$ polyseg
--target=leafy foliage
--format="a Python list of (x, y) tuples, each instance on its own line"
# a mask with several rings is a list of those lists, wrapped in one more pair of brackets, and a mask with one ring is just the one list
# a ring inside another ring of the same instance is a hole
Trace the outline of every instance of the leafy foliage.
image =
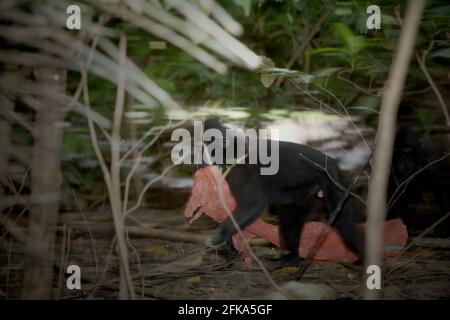
[[(271, 62), (264, 66), (266, 72), (254, 72), (231, 66), (227, 75), (219, 75), (187, 54), (169, 44), (165, 50), (150, 49), (149, 42), (160, 40), (127, 24), (112, 20), (108, 25), (126, 31), (128, 42), (128, 54), (152, 80), (188, 108), (196, 108), (206, 104), (214, 109), (247, 111), (247, 123), (253, 125), (270, 119), (270, 110), (285, 110), (288, 117), (291, 111), (317, 109), (317, 102), (312, 97), (336, 107), (341, 101), (351, 114), (355, 114), (370, 124), (377, 120), (380, 102), (380, 98), (401, 29), (396, 12), (402, 16), (407, 2), (382, 0), (377, 3), (381, 8), (382, 20), (382, 30), (368, 30), (365, 23), (368, 16), (366, 9), (371, 1), (261, 0), (236, 0), (219, 2), (245, 29), (240, 40), (260, 55), (269, 57)], [(428, 1), (417, 42), (417, 55), (428, 49), (426, 65), (436, 82), (448, 87), (448, 76), (446, 72), (450, 63), (450, 6), (444, 1)], [(442, 121), (441, 111), (430, 90), (424, 90), (430, 85), (414, 59), (411, 64), (405, 89), (406, 93), (400, 110), (402, 115), (412, 116), (430, 132), (433, 125)], [(115, 93), (114, 86), (101, 79), (90, 76), (89, 81), (92, 103), (96, 110), (109, 116), (114, 105)], [(73, 138), (74, 134), (84, 137), (85, 131), (69, 130), (64, 138), (65, 152), (77, 152), (84, 157), (93, 156), (84, 145), (89, 140)], [(147, 112), (150, 120), (138, 129), (141, 133), (152, 126), (164, 123), (167, 117), (163, 108), (149, 109), (144, 106), (135, 106), (135, 110)], [(84, 183), (86, 179), (79, 181), (76, 174), (69, 174), (67, 180), (71, 183)], [(303, 50), (296, 56), (296, 50), (303, 44)], [(432, 104), (423, 101), (435, 100)], [(331, 14), (325, 15), (329, 8)], [(292, 58), (293, 64), (287, 65)]]

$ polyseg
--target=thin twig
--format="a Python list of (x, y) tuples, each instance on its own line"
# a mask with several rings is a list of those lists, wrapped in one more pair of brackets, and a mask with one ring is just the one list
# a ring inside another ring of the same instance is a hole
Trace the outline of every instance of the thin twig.
[[(334, 179), (330, 174), (326, 167), (321, 166), (317, 163), (311, 160), (301, 153), (299, 155), (311, 165), (325, 173), (331, 182), (339, 189), (345, 193), (347, 189), (347, 188), (343, 186)], [(363, 204), (365, 204), (365, 201), (358, 195), (352, 192), (350, 192), (350, 196), (351, 195), (357, 199)], [(363, 172), (359, 173), (362, 174), (362, 173)]]
[(312, 83), (316, 86), (330, 95), (336, 100), (344, 111), (348, 119), (354, 128), (358, 133), (361, 139), (364, 143), (368, 151), (372, 152), (372, 148), (371, 148), (362, 134), (361, 131), (356, 125), (348, 111), (344, 104), (338, 99), (336, 95), (324, 87), (323, 87), (316, 83)]
[[(398, 200), (405, 191), (409, 183), (419, 174), (431, 166), (443, 160), (449, 156), (450, 155), (449, 153), (445, 153), (442, 157), (431, 162), (426, 165), (422, 168), (412, 174), (399, 185), (398, 186), (392, 195), (387, 205), (388, 205), (388, 209), (392, 208), (392, 207)], [(397, 195), (397, 192), (402, 188), (404, 189)]]
[[(324, 226), (322, 226), (318, 236), (315, 241), (313, 245), (310, 249), (307, 256), (301, 263), (299, 267), (299, 275), (298, 279), (302, 278), (307, 268), (317, 252), (317, 251), (325, 238), (325, 234), (326, 235)], [(335, 208), (328, 218), (327, 223), (328, 226), (332, 226), (336, 218), (350, 194), (352, 194), (351, 190), (358, 180), (361, 175), (364, 171), (364, 168), (362, 168), (359, 174), (355, 176), (355, 177), (351, 185), (347, 188), (346, 188), (342, 197), (337, 204)], [(326, 171), (328, 176), (330, 176), (329, 172)]]
[(83, 92), (85, 103), (88, 109), (87, 111), (88, 117), (88, 126), (93, 147), (101, 168), (108, 191), (113, 210), (113, 215), (116, 233), (116, 237), (122, 241), (118, 241), (120, 254), (120, 265), (128, 271), (127, 281), (129, 290), (132, 295), (134, 291), (131, 280), (129, 276), (129, 270), (126, 249), (126, 245), (124, 241), (124, 234), (120, 230), (120, 223), (123, 224), (124, 220), (120, 216), (120, 205), (117, 209), (114, 204), (114, 193), (111, 181), (111, 176), (104, 159), (103, 155), (100, 150), (95, 128), (93, 120), (91, 116), (91, 110), (87, 82), (87, 75), (85, 70), (81, 67), (81, 72), (83, 79)]
[(124, 215), (126, 217), (139, 208), (141, 204), (147, 190), (149, 189), (152, 184), (164, 177), (167, 173), (168, 172), (175, 167), (179, 165), (177, 164), (171, 164), (171, 165), (165, 168), (160, 175), (154, 178), (147, 183), (142, 190), (138, 197), (137, 203), (132, 207), (126, 211)]
[[(289, 61), (286, 65), (285, 67), (286, 69), (290, 69), (304, 51), (307, 46), (314, 37), (321, 29), (323, 23), (334, 10), (336, 8), (332, 7), (328, 7), (325, 13), (320, 17), (307, 37), (301, 44), (297, 44), (297, 45)], [(284, 77), (280, 77), (277, 79), (276, 86), (280, 86), (284, 79)]]
[(0, 214), (0, 225), (4, 225), (3, 226), (18, 242), (25, 243), (26, 241), (26, 235), (22, 230), (21, 228), (20, 228), (6, 216), (2, 214)]
[(337, 79), (341, 80), (351, 85), (358, 90), (366, 95), (371, 96), (378, 96), (378, 92), (382, 90), (382, 88), (372, 89), (374, 88), (366, 88), (362, 87), (353, 81), (349, 79), (342, 76), (343, 73), (350, 73), (355, 70), (353, 69), (347, 69), (341, 71), (336, 75)]
[(294, 79), (289, 79), (290, 81), (295, 87), (303, 92), (316, 102), (321, 106), (323, 105), (324, 106), (335, 113), (336, 114), (342, 116), (346, 116), (354, 128), (358, 133), (366, 147), (371, 153), (372, 149), (368, 144), (366, 140), (362, 134), (360, 129), (358, 128), (353, 120), (344, 104), (337, 98), (338, 97), (325, 88), (319, 85), (314, 83), (316, 86), (330, 95), (340, 104), (345, 113), (345, 115), (342, 114), (326, 103), (313, 96), (311, 93), (304, 89), (299, 86)]
[[(397, 256), (393, 258), (391, 262), (393, 263), (394, 262), (407, 251), (413, 246), (416, 244), (417, 240), (418, 240), (424, 237), (433, 230), (450, 216), (450, 212), (447, 212), (444, 216), (439, 219), (426, 229), (420, 234), (416, 237), (406, 246), (399, 252)], [(393, 268), (395, 269), (388, 272), (386, 273), (391, 273), (398, 268)]]
[(79, 201), (78, 197), (73, 189), (72, 188), (72, 192), (76, 202), (81, 215), (82, 215), (84, 221), (90, 237), (91, 241), (94, 258), (95, 266), (95, 274), (97, 277), (98, 271), (98, 259), (96, 251), (95, 241), (89, 225), (89, 223), (81, 207), (80, 201)]
[(143, 293), (145, 289), (145, 279), (142, 266), (141, 260), (140, 256), (138, 252), (131, 242), (129, 236), (128, 232), (126, 232), (126, 238), (128, 245), (132, 250), (136, 257), (138, 266), (138, 270), (141, 275), (140, 279), (141, 283), (141, 287), (142, 291), (141, 290), (141, 295), (143, 298)]
[(111, 242), (107, 257), (105, 263), (105, 265), (103, 269), (102, 274), (99, 280), (96, 284), (94, 288), (91, 292), (89, 296), (90, 298), (95, 297), (96, 292), (98, 288), (102, 286), (104, 279), (111, 263), (111, 261), (113, 254), (116, 241), (116, 239), (115, 235), (111, 241)]
[(221, 183), (223, 178), (219, 173), (221, 171), (215, 170), (214, 171), (214, 167), (211, 171), (213, 174), (216, 184), (220, 201), (223, 208), (226, 212), (229, 218), (232, 222), (239, 236), (247, 251), (256, 262), (259, 266), (268, 280), (271, 285), (278, 291), (290, 299), (293, 299), (289, 293), (278, 285), (274, 280), (259, 258), (256, 256), (244, 235), (242, 230), (237, 222), (234, 217), (226, 201), (224, 191)]
[[(219, 199), (224, 210), (226, 211), (227, 215), (232, 222), (237, 231), (237, 235), (238, 234), (247, 251), (251, 256), (257, 263), (261, 269), (272, 286), (277, 290), (288, 298), (292, 298), (287, 292), (276, 283), (272, 277), (269, 272), (261, 261), (256, 255), (244, 235), (242, 230), (237, 222), (226, 201), (222, 183), (225, 177), (217, 167), (212, 166), (212, 162), (210, 153), (208, 148), (206, 148), (204, 142), (203, 145), (205, 148), (206, 161), (210, 166), (217, 188)], [(241, 161), (246, 158), (247, 154), (242, 157), (225, 172), (226, 175), (228, 175), (231, 169), (237, 164)]]
[(150, 136), (158, 131), (164, 130), (168, 130), (173, 129), (182, 125), (188, 121), (193, 120), (191, 119), (195, 116), (193, 115), (190, 116), (175, 124), (171, 125), (157, 126), (153, 127), (149, 130), (135, 143), (130, 147), (120, 159), (121, 163), (123, 163), (136, 149), (140, 147), (143, 142)]
[[(446, 125), (450, 127), (450, 120), (449, 107), (445, 101), (435, 82), (431, 76), (426, 65), (426, 57), (432, 48), (434, 44), (433, 38), (431, 39), (429, 47), (423, 51), (421, 56), (418, 52), (415, 53), (415, 57), (430, 86), (437, 98), (442, 110), (446, 121)], [(395, 9), (395, 13), (399, 24), (403, 27), (403, 22), (400, 15), (398, 5)], [(450, 139), (450, 135), (448, 135), (449, 141)]]
[(165, 131), (167, 127), (171, 126), (171, 121), (169, 121), (167, 125), (149, 142), (140, 150), (139, 151), (137, 155), (133, 161), (134, 161), (133, 167), (131, 169), (126, 178), (125, 188), (123, 200), (123, 207), (122, 211), (125, 212), (127, 211), (128, 199), (129, 195), (129, 191), (131, 180), (135, 172), (139, 166), (143, 155), (160, 137)]

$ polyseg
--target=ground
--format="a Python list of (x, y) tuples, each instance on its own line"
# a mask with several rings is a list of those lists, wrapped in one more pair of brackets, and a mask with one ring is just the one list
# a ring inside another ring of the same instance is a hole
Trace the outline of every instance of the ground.
[[(187, 228), (183, 214), (183, 201), (176, 201), (172, 204), (178, 208), (169, 210), (148, 207), (140, 210), (129, 220), (130, 227), (128, 231), (132, 272), (136, 291), (139, 297), (146, 299), (248, 299), (261, 298), (274, 289), (256, 262), (249, 267), (238, 257), (224, 256), (213, 251), (205, 251), (202, 241), (211, 235), (217, 225), (205, 216)], [(55, 263), (54, 296), (60, 299), (117, 299), (118, 277), (118, 264), (112, 249), (113, 229), (107, 206), (99, 206), (96, 210), (84, 212), (84, 217), (77, 211), (61, 213), (56, 249)], [(400, 257), (386, 259), (387, 271), (384, 281), (384, 299), (450, 299), (450, 239), (432, 238), (411, 238), (418, 243)], [(331, 262), (314, 262), (306, 271), (301, 282), (324, 284), (334, 289), (337, 299), (359, 299), (361, 293), (362, 269), (353, 265)], [(18, 297), (20, 293), (23, 255), (21, 246), (2, 236), (0, 259), (0, 298)], [(67, 290), (65, 283), (66, 276), (58, 266), (73, 264), (81, 266), (82, 290)], [(261, 241), (257, 241), (253, 247), (256, 253), (265, 265), (276, 250)], [(296, 277), (298, 271), (294, 268), (285, 268), (270, 273), (274, 280), (281, 284)], [(166, 206), (162, 200), (158, 204)]]

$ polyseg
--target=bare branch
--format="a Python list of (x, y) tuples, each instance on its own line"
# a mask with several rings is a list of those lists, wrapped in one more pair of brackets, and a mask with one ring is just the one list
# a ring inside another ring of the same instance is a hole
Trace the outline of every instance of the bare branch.
[[(398, 200), (404, 192), (409, 183), (420, 173), (422, 172), (431, 166), (443, 160), (449, 156), (450, 154), (446, 152), (443, 156), (427, 164), (427, 165), (415, 172), (399, 185), (394, 192), (391, 197), (387, 205), (389, 210)], [(396, 193), (400, 191), (401, 188), (403, 190), (397, 195), (398, 194)]]
[(152, 184), (164, 177), (169, 171), (178, 165), (179, 164), (171, 164), (171, 165), (165, 168), (160, 175), (154, 178), (148, 182), (147, 183), (142, 190), (138, 197), (137, 203), (132, 207), (125, 212), (125, 217), (126, 217), (133, 212), (139, 208), (141, 204), (145, 194)]
[[(450, 215), (450, 212), (447, 212), (447, 213), (422, 232), (421, 234), (416, 237), (406, 246), (400, 251), (396, 257), (390, 261), (392, 265), (392, 263), (393, 263), (401, 256), (412, 247), (422, 238), (424, 237), (441, 223), (447, 219)], [(401, 265), (396, 267), (395, 267), (387, 272), (388, 275), (403, 266)]]
[[(289, 61), (286, 65), (285, 67), (286, 69), (290, 69), (305, 50), (309, 43), (320, 30), (323, 23), (334, 10), (336, 8), (332, 7), (328, 7), (326, 11), (319, 19), (316, 23), (311, 31), (303, 42), (298, 44), (297, 45)], [(280, 86), (284, 79), (284, 77), (280, 77), (277, 79), (276, 86)]]
[(18, 241), (22, 243), (26, 243), (26, 235), (23, 231), (22, 228), (19, 227), (12, 221), (9, 218), (2, 214), (0, 214), (0, 224), (4, 226), (8, 233), (9, 233)]

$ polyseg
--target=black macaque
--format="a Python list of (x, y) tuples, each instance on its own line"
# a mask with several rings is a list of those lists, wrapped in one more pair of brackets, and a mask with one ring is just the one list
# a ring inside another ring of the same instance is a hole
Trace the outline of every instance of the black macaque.
[[(292, 253), (282, 259), (293, 263), (293, 258), (299, 261), (298, 254), (299, 240), (309, 206), (319, 191), (323, 194), (323, 199), (326, 205), (328, 213), (333, 212), (344, 195), (346, 186), (343, 180), (336, 160), (313, 148), (299, 144), (279, 141), (279, 168), (277, 173), (273, 175), (261, 175), (260, 168), (264, 165), (258, 164), (240, 163), (232, 167), (226, 178), (237, 205), (233, 213), (235, 219), (242, 230), (258, 218), (265, 208), (270, 207), (276, 211), (279, 221), (279, 229), (285, 248)], [(342, 207), (333, 224), (349, 248), (355, 252), (362, 262), (364, 258), (364, 250), (363, 237), (355, 222), (361, 222), (360, 217), (364, 216), (362, 205), (357, 199), (350, 195), (344, 201)], [(208, 246), (217, 248), (224, 244), (237, 232), (230, 218), (227, 218), (221, 225), (219, 232), (208, 242)], [(217, 118), (209, 118), (204, 121), (204, 130), (213, 128), (221, 131), (224, 137), (228, 138), (224, 127)], [(270, 150), (270, 140), (266, 140)], [(336, 183), (344, 187), (339, 188)], [(326, 167), (326, 171), (321, 169)]]
[[(435, 221), (426, 221), (425, 225), (421, 225), (418, 212), (415, 212), (419, 203), (423, 200), (423, 196), (428, 193), (433, 195), (441, 216), (450, 211), (450, 156), (430, 165), (431, 162), (435, 161), (449, 153), (450, 149), (445, 141), (440, 146), (430, 139), (425, 137), (420, 133), (419, 129), (407, 124), (403, 124), (398, 127), (394, 148), (389, 186), (389, 195), (391, 199), (391, 207), (388, 213), (388, 218), (401, 218), (408, 227), (410, 233), (416, 229), (422, 229), (430, 225)], [(450, 227), (449, 218), (442, 229)], [(414, 177), (407, 183), (404, 182), (414, 175)], [(433, 220), (438, 220), (435, 216)]]

